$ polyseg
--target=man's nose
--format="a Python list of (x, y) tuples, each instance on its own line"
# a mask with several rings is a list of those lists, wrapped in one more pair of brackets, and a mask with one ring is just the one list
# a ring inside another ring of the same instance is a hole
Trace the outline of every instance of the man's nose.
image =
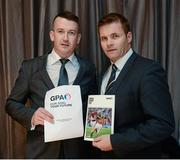
[(113, 42), (109, 37), (107, 40), (107, 46), (108, 48), (112, 46), (113, 46)]
[(66, 41), (68, 40), (68, 33), (65, 32), (64, 35), (63, 40)]

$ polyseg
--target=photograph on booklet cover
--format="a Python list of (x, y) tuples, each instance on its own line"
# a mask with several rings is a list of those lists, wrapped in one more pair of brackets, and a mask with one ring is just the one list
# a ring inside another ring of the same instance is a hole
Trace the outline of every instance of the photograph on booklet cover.
[(90, 141), (92, 141), (95, 140), (93, 139), (102, 135), (109, 134), (113, 134), (114, 130), (114, 108), (115, 96), (113, 95), (90, 95), (88, 98), (88, 104), (86, 118), (85, 134), (84, 139)]

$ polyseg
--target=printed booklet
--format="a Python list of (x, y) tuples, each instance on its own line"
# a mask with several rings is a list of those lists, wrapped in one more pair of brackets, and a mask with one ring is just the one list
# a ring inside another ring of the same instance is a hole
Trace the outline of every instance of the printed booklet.
[(84, 140), (91, 141), (95, 140), (93, 139), (102, 135), (109, 134), (113, 134), (114, 132), (114, 121), (115, 99), (115, 95), (90, 95), (88, 98), (87, 112), (86, 116), (86, 120), (85, 131)]

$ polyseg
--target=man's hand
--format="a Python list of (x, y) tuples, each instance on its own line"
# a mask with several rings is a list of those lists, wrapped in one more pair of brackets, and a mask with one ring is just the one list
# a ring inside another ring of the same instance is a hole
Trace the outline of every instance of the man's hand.
[(49, 122), (50, 123), (54, 123), (54, 118), (52, 114), (51, 114), (46, 110), (42, 107), (41, 107), (37, 109), (34, 113), (32, 117), (31, 124), (36, 126), (37, 125), (44, 125), (44, 122), (45, 120)]
[(98, 137), (95, 139), (94, 140), (92, 143), (93, 146), (98, 148), (102, 151), (111, 151), (112, 149), (112, 147), (110, 139), (110, 135), (103, 135), (99, 137)]

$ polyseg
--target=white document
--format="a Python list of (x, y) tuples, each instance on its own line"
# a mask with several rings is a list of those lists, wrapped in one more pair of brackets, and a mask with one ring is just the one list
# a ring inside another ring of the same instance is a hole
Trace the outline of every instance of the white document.
[(51, 113), (54, 117), (54, 124), (48, 123), (50, 122), (45, 121), (44, 126), (44, 132), (45, 142), (55, 141), (64, 139), (68, 139), (72, 138), (81, 137), (83, 136), (84, 127), (83, 126), (83, 121), (82, 104), (80, 88), (78, 85), (62, 85), (64, 86), (60, 86), (48, 91), (46, 94), (45, 99), (45, 109)]
[(90, 95), (88, 98), (88, 104), (86, 118), (86, 122), (85, 131), (84, 140), (92, 141), (95, 140), (93, 139), (102, 135), (109, 134), (113, 134), (114, 132), (114, 121), (115, 103), (115, 95)]

